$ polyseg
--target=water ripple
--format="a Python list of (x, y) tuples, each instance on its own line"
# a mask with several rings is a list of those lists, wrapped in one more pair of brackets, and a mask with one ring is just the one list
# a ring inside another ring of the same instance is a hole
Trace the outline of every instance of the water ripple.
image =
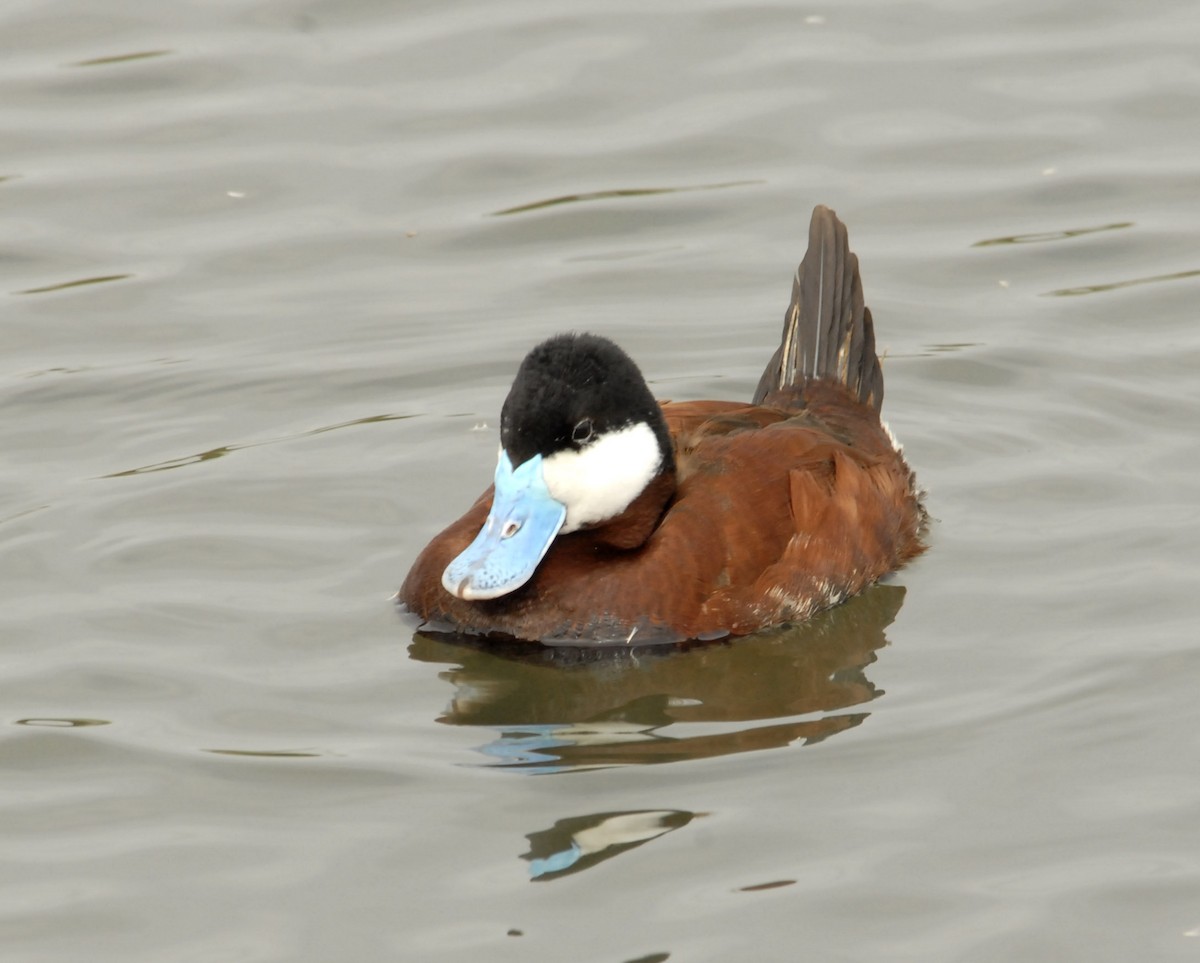
[(96, 276), (73, 280), (50, 285), (21, 290), (12, 293), (21, 295), (48, 293), (84, 286), (122, 280), (134, 277), (132, 273)]
[(1054, 297), (1065, 297), (1107, 292), (1124, 288), (1148, 284), (1181, 280), (1200, 276), (1200, 268), (1186, 271), (1130, 279), (1115, 282), (1066, 288), (1044, 292), (1043, 296)]
[(619, 198), (690, 192), (720, 190), (737, 187), (765, 184), (764, 180), (756, 179), (709, 184), (675, 187), (613, 189), (565, 195), (528, 203), (492, 212), (490, 216), (502, 216), (528, 212), (568, 203), (586, 202)]
[(102, 66), (160, 57), (172, 54), (174, 50), (160, 49), (93, 58), (75, 62), (69, 65), (75, 67), (81, 67)]
[(415, 416), (404, 414), (381, 414), (352, 420), (295, 433), (291, 433), (256, 442), (239, 443), (221, 446), (201, 452), (139, 467), (107, 474), (99, 477), (104, 478), (126, 477), (176, 469), (216, 459), (237, 451), (267, 446), (313, 436), (344, 428), (407, 419)]
[(1135, 226), (1133, 221), (1122, 221), (1096, 226), (1055, 231), (1038, 232), (1014, 235), (982, 240), (974, 243), (971, 247), (981, 247), (1001, 245), (1040, 243), (1069, 239), (1090, 234), (1129, 228)]

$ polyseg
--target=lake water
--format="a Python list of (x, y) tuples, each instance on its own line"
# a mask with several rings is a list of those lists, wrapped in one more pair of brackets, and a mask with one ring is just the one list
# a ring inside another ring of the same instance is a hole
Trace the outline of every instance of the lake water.
[[(1200, 960), (1200, 161), (1200, 6), (1190, 0), (792, 4), (701, 2), (221, 2), (11, 0), (0, 12), (0, 411), (0, 957), (7, 961), (403, 961)], [(561, 329), (611, 335), (638, 359), (661, 398), (748, 398), (771, 351), (814, 203), (831, 204), (848, 224), (886, 360), (886, 415), (930, 495), (931, 550), (894, 579), (807, 626), (728, 644), (595, 660), (580, 652), (476, 651), (422, 636), (388, 603), (417, 550), (489, 482), (500, 402), (526, 348)]]

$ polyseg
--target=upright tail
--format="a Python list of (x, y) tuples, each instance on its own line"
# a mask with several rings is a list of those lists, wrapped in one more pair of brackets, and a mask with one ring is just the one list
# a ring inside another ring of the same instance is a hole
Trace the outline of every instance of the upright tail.
[(842, 383), (858, 401), (879, 411), (883, 398), (883, 376), (876, 352), (871, 314), (865, 306), (857, 258), (849, 249), (846, 227), (828, 207), (817, 206), (813, 212), (809, 233), (809, 247), (796, 272), (791, 300), (785, 315), (781, 344), (764, 371), (752, 400), (759, 405), (769, 393), (788, 388), (801, 387), (810, 380), (831, 379)]

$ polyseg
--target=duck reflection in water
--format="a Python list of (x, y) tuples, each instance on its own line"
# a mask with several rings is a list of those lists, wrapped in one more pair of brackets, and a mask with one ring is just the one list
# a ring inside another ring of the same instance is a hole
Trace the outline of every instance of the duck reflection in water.
[(528, 834), (529, 852), (521, 856), (528, 861), (532, 881), (547, 881), (587, 869), (602, 861), (630, 850), (688, 824), (697, 814), (679, 810), (635, 810), (631, 811), (606, 812), (557, 820), (551, 828)]
[[(882, 694), (864, 674), (886, 642), (884, 630), (896, 617), (904, 597), (903, 587), (881, 583), (845, 604), (800, 625), (730, 641), (621, 648), (517, 644), (507, 647), (461, 637), (417, 633), (409, 650), (418, 661), (454, 665), (440, 676), (456, 687), (448, 709), (438, 720), (444, 724), (489, 727), (498, 731), (497, 738), (480, 748), (499, 765), (536, 774), (627, 765), (671, 762), (786, 746), (800, 740), (809, 745), (861, 724), (870, 713), (841, 711), (866, 704)], [(666, 734), (665, 729), (688, 723), (683, 734)]]

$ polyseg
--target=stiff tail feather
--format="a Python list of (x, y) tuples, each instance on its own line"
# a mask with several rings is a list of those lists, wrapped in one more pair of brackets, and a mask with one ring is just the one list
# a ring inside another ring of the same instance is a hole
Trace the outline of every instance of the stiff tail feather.
[(847, 230), (831, 209), (818, 205), (813, 212), (809, 232), (809, 247), (796, 272), (791, 300), (785, 315), (781, 343), (761, 377), (752, 402), (759, 405), (771, 392), (799, 387), (812, 380), (830, 379), (841, 383), (861, 403), (880, 411), (883, 399), (883, 376), (875, 348), (872, 317), (865, 305), (857, 257), (849, 250)]

